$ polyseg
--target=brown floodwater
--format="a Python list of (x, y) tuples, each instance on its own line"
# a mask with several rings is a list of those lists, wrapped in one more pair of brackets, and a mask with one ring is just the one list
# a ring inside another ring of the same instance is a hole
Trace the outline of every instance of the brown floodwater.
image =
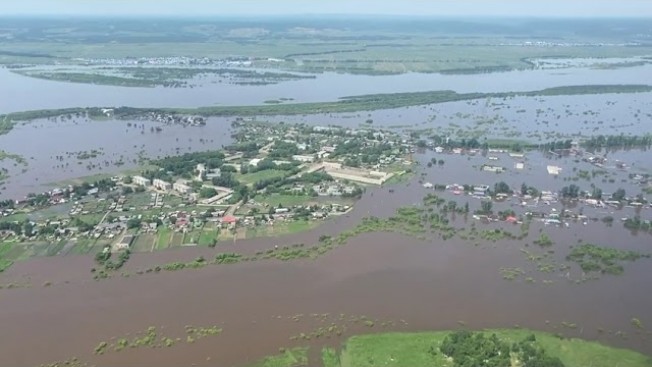
[[(189, 261), (199, 256), (212, 257), (216, 252), (235, 251), (251, 254), (259, 250), (294, 243), (313, 243), (321, 234), (334, 234), (353, 226), (365, 215), (389, 216), (399, 206), (419, 204), (426, 191), (414, 179), (409, 183), (388, 188), (370, 189), (350, 214), (329, 221), (314, 231), (278, 238), (256, 239), (220, 244), (216, 249), (188, 248), (133, 255), (124, 270), (135, 275), (128, 278), (118, 276), (98, 282), (92, 280), (92, 256), (66, 256), (32, 260), (16, 264), (0, 277), (0, 285), (12, 282), (31, 286), (0, 290), (0, 366), (31, 366), (76, 357), (98, 366), (189, 366), (241, 366), (286, 347), (306, 345), (339, 345), (350, 335), (367, 332), (432, 330), (457, 328), (461, 322), (472, 328), (521, 326), (599, 341), (614, 346), (631, 348), (652, 356), (652, 337), (647, 330), (639, 331), (631, 325), (631, 318), (639, 318), (644, 325), (652, 325), (652, 294), (650, 286), (650, 259), (629, 263), (623, 276), (607, 276), (580, 284), (569, 281), (561, 274), (539, 274), (520, 250), (538, 236), (542, 227), (555, 242), (553, 258), (560, 262), (577, 239), (615, 247), (651, 251), (650, 235), (633, 236), (618, 223), (610, 228), (599, 222), (562, 228), (544, 227), (542, 223), (532, 222), (529, 238), (523, 241), (480, 242), (478, 246), (460, 239), (423, 241), (395, 234), (377, 233), (364, 234), (315, 260), (251, 262), (137, 276), (136, 271), (173, 261)], [(184, 325), (217, 325), (223, 328), (222, 335), (204, 338), (191, 344), (183, 342), (169, 348), (141, 348), (95, 355), (92, 350), (102, 341), (131, 336), (154, 325), (165, 335), (185, 338)], [(342, 336), (306, 342), (289, 340), (291, 336), (310, 332), (323, 324), (307, 315), (313, 314), (364, 315), (379, 322), (372, 328), (350, 323)], [(500, 267), (521, 267), (537, 281), (531, 284), (521, 279), (509, 281), (502, 278)], [(469, 226), (474, 219), (458, 215), (455, 222), (458, 227)], [(575, 280), (581, 275), (579, 269), (572, 268), (571, 275)], [(561, 327), (563, 322), (577, 324), (575, 329)], [(394, 322), (393, 326), (381, 327), (382, 320)], [(626, 337), (615, 336), (616, 331), (625, 331)], [(292, 315), (306, 315), (293, 322)]]

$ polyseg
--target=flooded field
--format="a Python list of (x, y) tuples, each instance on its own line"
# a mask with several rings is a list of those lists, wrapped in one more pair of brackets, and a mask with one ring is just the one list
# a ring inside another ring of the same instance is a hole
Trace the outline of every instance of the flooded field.
[[(606, 276), (578, 284), (561, 275), (532, 272), (535, 282), (502, 279), (500, 267), (521, 267), (529, 272), (533, 266), (520, 251), (544, 230), (555, 241), (553, 258), (561, 261), (578, 240), (624, 249), (650, 251), (649, 235), (632, 236), (618, 224), (608, 227), (601, 223), (590, 223), (581, 231), (571, 228), (544, 227), (542, 223), (533, 222), (528, 239), (473, 244), (458, 238), (447, 240), (420, 240), (393, 234), (375, 233), (365, 234), (316, 259), (285, 262), (269, 260), (129, 277), (118, 277), (98, 282), (92, 280), (89, 270), (94, 265), (91, 257), (71, 256), (32, 260), (17, 264), (1, 277), (2, 283), (23, 284), (18, 289), (0, 289), (0, 322), (3, 326), (2, 350), (13, 352), (0, 354), (0, 364), (28, 366), (76, 357), (100, 366), (135, 364), (218, 366), (241, 366), (286, 347), (298, 345), (337, 345), (351, 334), (395, 330), (456, 329), (461, 323), (472, 328), (519, 326), (560, 333), (652, 353), (652, 336), (647, 329), (635, 329), (629, 321), (633, 318), (639, 318), (643, 325), (652, 325), (652, 295), (649, 291), (649, 259), (628, 264), (622, 276)], [(415, 179), (411, 182), (397, 186), (369, 190), (350, 215), (332, 220), (315, 231), (280, 238), (249, 240), (219, 245), (216, 249), (190, 248), (134, 255), (124, 270), (130, 272), (172, 261), (190, 261), (198, 256), (212, 257), (214, 253), (234, 251), (249, 253), (279, 245), (315, 242), (320, 235), (339, 233), (352, 227), (367, 215), (389, 216), (399, 207), (412, 204), (419, 205), (427, 191)], [(128, 336), (154, 326), (175, 336), (187, 325), (217, 325), (224, 329), (220, 335), (191, 343), (181, 343), (169, 348), (143, 348), (95, 355), (93, 351), (100, 342)], [(342, 335), (308, 341), (292, 339), (297, 334), (310, 332), (324, 323), (323, 319), (343, 326)], [(375, 327), (344, 320), (363, 317), (377, 321)], [(474, 219), (458, 215), (455, 224), (468, 226)], [(317, 319), (312, 314), (329, 314)]]
[[(389, 218), (401, 206), (423, 207), (423, 196), (435, 192), (423, 184), (493, 185), (501, 180), (514, 189), (524, 183), (554, 193), (573, 183), (585, 190), (595, 186), (610, 194), (621, 188), (633, 197), (645, 188), (633, 177), (652, 172), (650, 152), (636, 149), (602, 152), (608, 163), (599, 167), (576, 156), (555, 156), (534, 151), (515, 157), (503, 152), (470, 155), (419, 151), (417, 172), (410, 182), (368, 189), (350, 213), (331, 219), (313, 231), (285, 236), (219, 243), (216, 248), (189, 247), (134, 254), (118, 275), (96, 282), (91, 271), (95, 264), (92, 256), (67, 255), (18, 261), (0, 276), (0, 326), (0, 366), (34, 366), (76, 357), (97, 366), (148, 365), (242, 366), (287, 347), (311, 345), (338, 345), (350, 335), (366, 332), (498, 327), (524, 327), (599, 341), (652, 355), (652, 293), (649, 286), (650, 259), (628, 263), (622, 276), (604, 274), (588, 281), (578, 266), (543, 272), (530, 257), (537, 255), (556, 265), (564, 263), (571, 249), (582, 242), (651, 254), (652, 237), (647, 233), (634, 233), (624, 228), (620, 218), (636, 216), (652, 220), (650, 205), (619, 208), (552, 202), (524, 203), (513, 197), (494, 203), (494, 211), (514, 210), (517, 214), (571, 210), (584, 218), (558, 227), (533, 219), (525, 238), (499, 240), (429, 237), (420, 239), (392, 233), (364, 233), (312, 260), (262, 260), (194, 269), (137, 274), (166, 263), (214, 257), (217, 252), (235, 252), (250, 255), (293, 244), (312, 244), (356, 227), (367, 217)], [(35, 109), (86, 106), (193, 106), (258, 104), (275, 98), (292, 98), (297, 102), (330, 101), (346, 95), (446, 89), (465, 92), (534, 90), (564, 85), (596, 84), (652, 84), (652, 65), (608, 70), (583, 69), (545, 70), (476, 75), (407, 74), (381, 77), (321, 74), (317, 78), (256, 87), (206, 82), (195, 88), (126, 88), (54, 82), (27, 78), (0, 68), (0, 113)], [(370, 118), (374, 127), (411, 130), (427, 136), (543, 142), (602, 134), (639, 134), (652, 132), (651, 93), (476, 100), (352, 114), (258, 117), (262, 121), (358, 127)], [(0, 164), (9, 174), (0, 193), (2, 198), (15, 198), (50, 188), (55, 183), (95, 174), (114, 174), (140, 165), (140, 159), (220, 148), (231, 142), (231, 118), (209, 118), (205, 126), (187, 127), (144, 121), (89, 121), (74, 117), (57, 121), (39, 120), (15, 127), (9, 134), (0, 136), (2, 150), (26, 158), (27, 166), (6, 159)], [(222, 334), (159, 348), (139, 348), (93, 353), (102, 342), (115, 343), (152, 327), (185, 340), (184, 327), (214, 325), (223, 329)], [(484, 223), (470, 214), (453, 214), (450, 222), (457, 228), (519, 232), (519, 226), (502, 222)], [(342, 334), (308, 340), (296, 337), (333, 322)], [(481, 205), (480, 199), (447, 191), (436, 191), (443, 199), (470, 203), (471, 213)], [(534, 244), (543, 232), (555, 245), (544, 250)], [(500, 174), (483, 171), (482, 165), (498, 165), (507, 170)], [(502, 269), (519, 269), (519, 276), (508, 280)], [(559, 175), (548, 174), (550, 164), (562, 168)], [(643, 327), (633, 327), (632, 320), (639, 319)], [(433, 158), (443, 162), (428, 167)], [(608, 215), (614, 223), (600, 220)]]
[[(586, 96), (522, 97), (503, 99), (488, 99), (349, 114), (333, 114), (290, 116), (260, 116), (257, 120), (274, 122), (303, 123), (315, 125), (334, 125), (355, 128), (361, 127), (370, 118), (375, 128), (394, 128), (408, 130), (421, 130), (424, 137), (434, 135), (455, 138), (497, 139), (541, 143), (564, 139), (576, 139), (605, 133), (633, 135), (652, 132), (652, 114), (649, 109), (652, 93), (637, 94), (617, 94)], [(6, 181), (0, 197), (21, 197), (31, 192), (43, 191), (57, 182), (100, 173), (116, 173), (136, 166), (140, 158), (154, 158), (171, 154), (216, 149), (230, 143), (231, 117), (214, 117), (207, 120), (206, 126), (198, 127), (166, 126), (150, 121), (88, 121), (73, 117), (69, 120), (38, 120), (17, 127), (8, 134), (0, 136), (0, 144), (3, 150), (27, 158), (27, 166), (17, 165), (11, 160), (0, 162), (0, 166), (7, 168), (10, 178)], [(645, 173), (652, 169), (642, 154), (630, 159), (629, 166)], [(98, 157), (79, 160), (74, 152), (87, 152), (99, 149)], [(36, 151), (24, 141), (34, 142), (41, 148)], [(159, 132), (154, 131), (158, 127), (163, 129)]]
[[(638, 134), (652, 131), (650, 105), (652, 94), (648, 93), (639, 94), (619, 94), (572, 96), (495, 98), (384, 110), (341, 114), (326, 114), (306, 116), (280, 116), (271, 118), (272, 121), (303, 122), (318, 125), (338, 125), (352, 127), (359, 127), (368, 119), (372, 119), (374, 127), (395, 127), (415, 129), (435, 129), (432, 133), (447, 136), (508, 139), (544, 142), (568, 136), (578, 137), (602, 134)], [(259, 119), (270, 119), (264, 116)]]
[(163, 87), (145, 88), (118, 87), (70, 83), (37, 79), (16, 74), (7, 69), (0, 68), (0, 114), (19, 111), (76, 107), (120, 106), (141, 107), (194, 107), (220, 105), (254, 105), (281, 98), (290, 98), (295, 102), (315, 102), (332, 101), (341, 97), (367, 94), (409, 92), (440, 90), (452, 90), (458, 92), (501, 92), (538, 90), (557, 86), (611, 84), (652, 84), (652, 64), (634, 67), (610, 69), (571, 68), (562, 70), (535, 70), (500, 73), (465, 75), (452, 75), (411, 73), (383, 76), (371, 76), (329, 73), (317, 74), (315, 79), (287, 81), (271, 85), (257, 86), (220, 83), (207, 78), (196, 81), (199, 85), (193, 88), (167, 88)]
[[(2, 149), (24, 157), (27, 161), (27, 166), (16, 165), (10, 160), (0, 162), (0, 166), (8, 169), (10, 178), (6, 181), (0, 193), (0, 197), (19, 198), (29, 193), (40, 192), (51, 188), (62, 181), (97, 174), (113, 174), (138, 166), (141, 158), (155, 158), (170, 155), (181, 154), (191, 151), (214, 150), (231, 143), (230, 122), (223, 119), (208, 119), (206, 126), (187, 127), (176, 125), (166, 125), (149, 121), (86, 121), (74, 117), (70, 120), (62, 121), (39, 120), (17, 127), (9, 134), (0, 136), (0, 145)], [(82, 155), (93, 151), (99, 152), (94, 157)]]

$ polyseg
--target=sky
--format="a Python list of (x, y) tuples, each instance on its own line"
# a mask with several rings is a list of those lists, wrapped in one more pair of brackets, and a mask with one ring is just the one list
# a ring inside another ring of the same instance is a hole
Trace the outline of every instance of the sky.
[(540, 17), (652, 17), (652, 0), (0, 0), (0, 15), (139, 15), (164, 16), (267, 15), (304, 14), (366, 14), (444, 16), (517, 16)]

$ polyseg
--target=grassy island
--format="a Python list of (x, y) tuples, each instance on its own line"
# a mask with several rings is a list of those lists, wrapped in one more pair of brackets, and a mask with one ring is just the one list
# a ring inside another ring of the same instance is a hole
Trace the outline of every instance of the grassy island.
[[(520, 329), (492, 329), (479, 332), (463, 331), (447, 331), (408, 333), (388, 333), (354, 336), (348, 339), (339, 352), (332, 348), (323, 348), (321, 355), (323, 365), (327, 367), (369, 367), (380, 366), (403, 367), (428, 366), (443, 367), (470, 366), (523, 366), (580, 367), (584, 366), (603, 367), (642, 367), (652, 365), (652, 359), (639, 353), (629, 350), (609, 347), (599, 343), (540, 332)], [(295, 367), (311, 365), (306, 357), (305, 349), (298, 348), (291, 350), (282, 349), (279, 355), (265, 358), (251, 366), (262, 367)], [(485, 364), (479, 363), (477, 358), (482, 358)]]

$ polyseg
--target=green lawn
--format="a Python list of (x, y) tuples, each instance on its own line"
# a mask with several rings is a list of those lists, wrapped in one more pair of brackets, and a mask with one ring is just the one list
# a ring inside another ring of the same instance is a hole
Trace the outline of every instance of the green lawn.
[(292, 349), (288, 349), (277, 355), (267, 357), (251, 365), (251, 367), (301, 367), (308, 366), (308, 355), (307, 357), (308, 348), (294, 348)]
[(254, 184), (254, 183), (262, 180), (274, 178), (279, 177), (285, 177), (288, 172), (281, 170), (270, 169), (268, 170), (264, 170), (252, 173), (242, 174), (235, 174), (235, 178), (239, 181), (245, 184)]
[(322, 351), (322, 358), (323, 366), (326, 367), (339, 367), (341, 366), (340, 361), (340, 357), (338, 353), (335, 349), (331, 348), (323, 348)]
[(0, 243), (0, 272), (1, 272), (10, 267), (14, 262), (14, 261), (19, 259), (25, 251), (25, 248), (19, 244), (17, 244), (13, 241), (8, 241)]
[(172, 235), (172, 236), (169, 247), (180, 247), (183, 242), (184, 233), (175, 232)]
[(286, 223), (287, 233), (290, 234), (297, 233), (309, 230), (318, 226), (322, 221), (314, 220), (304, 221), (291, 221)]
[(93, 247), (95, 243), (95, 240), (88, 238), (79, 238), (76, 244), (71, 251), (71, 253), (76, 254), (85, 254), (89, 252)]
[(164, 226), (158, 230), (158, 237), (156, 245), (156, 249), (158, 250), (167, 248), (170, 244), (171, 234), (172, 236), (172, 230), (169, 228)]
[(152, 250), (156, 237), (151, 234), (139, 234), (136, 238), (132, 246), (132, 251), (137, 252), (149, 252)]
[(183, 245), (188, 244), (197, 244), (199, 241), (202, 234), (202, 230), (200, 229), (193, 229), (185, 233), (183, 240), (181, 244)]
[(47, 248), (47, 256), (54, 256), (59, 254), (59, 253), (64, 247), (67, 243), (69, 241), (66, 239), (67, 240), (62, 240), (55, 243), (51, 243)]
[[(426, 366), (452, 366), (452, 362), (447, 360), (445, 356), (440, 353), (434, 356), (427, 352), (432, 345), (437, 349), (449, 331), (440, 332), (406, 333), (392, 333), (355, 336), (349, 339), (346, 343), (341, 354), (339, 367), (361, 367), (384, 366), (403, 367)], [(547, 333), (525, 330), (501, 330), (486, 330), (490, 333), (496, 333), (499, 338), (510, 342), (516, 342), (522, 340), (530, 334), (534, 334), (539, 344), (546, 349), (548, 353), (561, 359), (567, 367), (582, 367), (586, 366), (597, 367), (647, 367), (652, 366), (652, 359), (636, 352), (624, 349), (612, 348), (595, 342), (591, 342), (578, 339), (562, 339)]]
[(9, 216), (4, 217), (0, 217), (0, 222), (24, 222), (25, 220), (29, 218), (29, 214), (25, 213), (17, 213)]
[[(267, 237), (273, 237), (302, 232), (315, 228), (322, 222), (316, 220), (314, 221), (300, 221), (278, 222), (273, 225), (274, 226), (263, 225), (256, 227), (250, 227), (246, 228), (246, 238)], [(232, 239), (232, 236), (228, 237)]]
[(207, 246), (212, 244), (214, 240), (216, 240), (219, 234), (218, 229), (214, 228), (207, 228), (205, 227), (202, 231), (199, 237), (198, 244), (198, 245), (203, 246)]

